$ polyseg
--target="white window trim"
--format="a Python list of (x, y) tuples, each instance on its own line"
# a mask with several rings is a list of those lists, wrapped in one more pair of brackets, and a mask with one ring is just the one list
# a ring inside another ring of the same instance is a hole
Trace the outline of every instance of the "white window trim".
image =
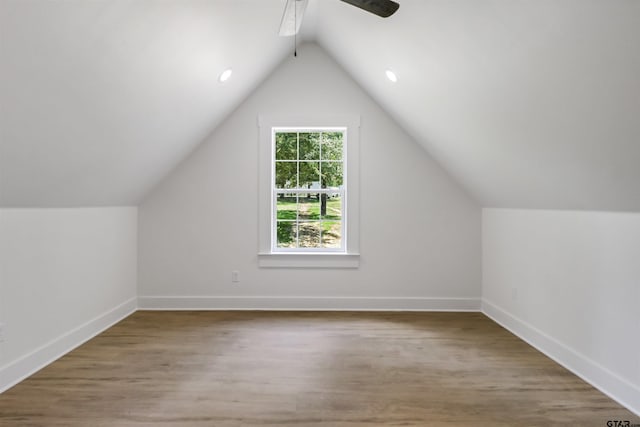
[[(258, 116), (259, 136), (259, 159), (258, 188), (259, 192), (258, 215), (259, 240), (258, 261), (260, 267), (321, 268), (357, 268), (359, 264), (359, 143), (360, 115), (329, 116), (262, 115)], [(346, 128), (347, 140), (345, 156), (345, 167), (347, 171), (346, 187), (347, 199), (344, 207), (346, 222), (346, 247), (344, 252), (275, 252), (271, 250), (272, 228), (272, 128)]]

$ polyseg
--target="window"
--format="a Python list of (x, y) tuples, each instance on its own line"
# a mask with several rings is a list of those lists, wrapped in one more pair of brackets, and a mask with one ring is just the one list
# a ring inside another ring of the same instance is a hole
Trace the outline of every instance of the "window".
[(358, 213), (359, 167), (358, 162), (359, 140), (359, 117), (282, 117), (260, 116), (259, 227), (259, 265), (263, 267), (357, 267), (359, 262), (358, 245)]
[(345, 244), (345, 223), (343, 216), (346, 194), (344, 182), (344, 165), (345, 129), (305, 129), (273, 128), (272, 209), (272, 223), (271, 252), (286, 251), (305, 251), (344, 252)]

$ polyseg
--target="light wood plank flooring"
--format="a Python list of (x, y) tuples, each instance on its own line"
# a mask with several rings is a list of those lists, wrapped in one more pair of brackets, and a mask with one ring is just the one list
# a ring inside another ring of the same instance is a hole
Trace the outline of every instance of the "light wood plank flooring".
[(0, 396), (0, 426), (212, 426), (221, 427), (276, 426), (578, 426), (606, 426), (607, 420), (627, 420), (640, 424), (639, 418), (479, 313), (252, 312), (138, 312)]

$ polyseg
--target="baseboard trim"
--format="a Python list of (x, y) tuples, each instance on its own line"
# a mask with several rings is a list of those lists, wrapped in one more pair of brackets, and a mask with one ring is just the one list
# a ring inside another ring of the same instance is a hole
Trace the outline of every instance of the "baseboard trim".
[(20, 358), (0, 368), (0, 393), (4, 392), (79, 346), (128, 316), (137, 310), (137, 299), (133, 298), (77, 327)]
[(388, 297), (275, 297), (261, 296), (257, 297), (229, 296), (142, 296), (137, 298), (139, 310), (305, 310), (332, 311), (480, 311), (481, 306), (479, 298), (410, 298)]
[(494, 321), (553, 360), (602, 392), (640, 417), (640, 388), (595, 362), (586, 356), (565, 345), (547, 334), (485, 299), (482, 299), (482, 312)]

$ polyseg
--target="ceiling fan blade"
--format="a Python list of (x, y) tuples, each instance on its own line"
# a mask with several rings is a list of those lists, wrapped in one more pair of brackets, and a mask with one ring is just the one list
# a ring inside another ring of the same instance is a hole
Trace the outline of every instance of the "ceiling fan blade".
[(340, 0), (357, 7), (381, 17), (386, 18), (394, 14), (398, 9), (400, 5), (394, 1), (390, 0)]
[(287, 0), (280, 25), (279, 36), (292, 36), (298, 33), (301, 25), (305, 10), (307, 6), (308, 0)]

